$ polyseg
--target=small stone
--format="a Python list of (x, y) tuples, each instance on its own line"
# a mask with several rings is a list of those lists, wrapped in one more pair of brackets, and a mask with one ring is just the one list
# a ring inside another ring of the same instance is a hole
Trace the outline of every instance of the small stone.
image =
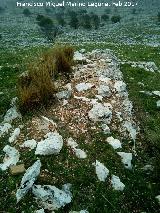
[(112, 176), (111, 182), (112, 186), (115, 190), (122, 191), (124, 190), (125, 186), (120, 180), (121, 179), (117, 176), (113, 175)]
[(121, 143), (118, 139), (114, 139), (112, 136), (107, 138), (107, 142), (115, 149), (122, 148)]
[(105, 182), (105, 181), (109, 174), (109, 170), (103, 165), (105, 164), (100, 163), (97, 159), (96, 162), (91, 165), (94, 165), (95, 167), (97, 176), (100, 181)]
[(160, 100), (159, 100), (155, 103), (157, 104), (157, 108), (160, 108)]
[(57, 98), (60, 99), (69, 99), (71, 96), (72, 92), (69, 90), (66, 90), (56, 93)]
[(158, 202), (159, 206), (160, 204), (160, 195), (159, 195), (155, 197)]
[(106, 85), (101, 84), (98, 89), (98, 94), (102, 96), (103, 97), (110, 97), (111, 96), (111, 92), (109, 87)]
[(102, 124), (102, 126), (101, 127), (105, 135), (106, 134), (110, 134), (110, 129), (108, 125), (106, 124)]
[(10, 167), (10, 173), (13, 175), (17, 175), (22, 173), (26, 171), (25, 170), (24, 164), (19, 164), (21, 165), (15, 165)]
[(84, 83), (80, 83), (76, 85), (76, 88), (78, 92), (87, 91), (85, 90), (91, 89), (94, 85), (90, 83), (88, 83), (82, 82)]
[(123, 165), (124, 163), (125, 168), (130, 169), (132, 169), (132, 163), (131, 165), (132, 157), (132, 153), (118, 152), (116, 153), (121, 157), (122, 161)]

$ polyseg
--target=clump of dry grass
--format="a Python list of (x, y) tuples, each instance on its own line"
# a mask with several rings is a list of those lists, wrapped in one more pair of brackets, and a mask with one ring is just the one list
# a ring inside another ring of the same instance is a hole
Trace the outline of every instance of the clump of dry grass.
[(42, 104), (46, 104), (53, 98), (55, 90), (54, 83), (55, 78), (60, 76), (64, 76), (68, 78), (71, 72), (71, 67), (73, 63), (73, 57), (74, 51), (72, 47), (70, 46), (61, 46), (59, 45), (54, 47), (54, 48), (43, 53), (39, 59), (34, 62), (31, 62), (27, 67), (27, 72), (23, 73), (20, 77), (18, 83), (18, 91), (20, 103), (20, 108), (22, 112), (28, 111)]
[[(26, 75), (26, 82), (23, 76), (22, 80), (20, 81), (21, 83), (19, 83), (18, 90), (20, 102), (20, 107), (21, 111), (26, 111), (31, 110), (35, 107), (39, 106), (39, 105), (48, 103), (51, 98), (53, 98), (54, 92), (54, 83), (51, 78), (47, 64), (43, 62), (39, 62), (38, 64), (37, 62), (29, 65), (28, 70), (28, 78)], [(30, 81), (27, 80), (30, 79)]]
[(70, 76), (72, 70), (71, 67), (73, 64), (73, 59), (74, 51), (73, 47), (69, 46), (62, 46), (58, 45), (57, 47), (56, 45), (53, 51), (54, 59), (54, 68), (55, 76), (57, 76), (62, 75), (67, 77), (68, 78), (69, 78), (69, 74)]

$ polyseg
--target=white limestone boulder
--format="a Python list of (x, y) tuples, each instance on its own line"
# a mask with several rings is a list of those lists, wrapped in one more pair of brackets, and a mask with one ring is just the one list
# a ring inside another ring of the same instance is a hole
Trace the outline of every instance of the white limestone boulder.
[(124, 190), (125, 186), (120, 180), (120, 178), (118, 176), (112, 175), (111, 182), (112, 186), (115, 190), (122, 191)]
[(3, 149), (4, 152), (6, 153), (4, 158), (3, 160), (3, 164), (0, 164), (0, 169), (4, 171), (5, 170), (11, 166), (16, 165), (19, 160), (20, 155), (18, 151), (18, 150), (15, 149), (15, 148), (8, 145), (6, 145)]
[(50, 132), (45, 135), (46, 139), (41, 141), (37, 143), (37, 145), (35, 153), (37, 155), (47, 155), (58, 154), (61, 150), (63, 146), (63, 139), (61, 135), (59, 133), (55, 132)]
[(115, 139), (111, 136), (112, 137), (109, 137), (105, 140), (115, 149), (122, 148), (121, 142), (117, 139)]
[(132, 153), (118, 152), (116, 153), (121, 157), (122, 161), (123, 165), (124, 163), (125, 168), (130, 169), (132, 169), (132, 162), (131, 164), (132, 158)]
[(49, 185), (43, 185), (45, 186), (38, 185), (34, 185), (32, 188), (32, 192), (36, 198), (38, 202), (43, 208), (48, 210), (51, 211), (57, 210), (60, 208), (65, 206), (65, 205), (70, 203), (72, 199), (72, 196), (70, 190), (71, 184), (67, 184), (63, 185), (62, 189), (58, 189), (57, 187)]
[(37, 177), (40, 173), (41, 164), (40, 160), (37, 160), (33, 165), (26, 170), (26, 172), (23, 177), (21, 181), (20, 187), (17, 191), (16, 194), (17, 202), (19, 202), (27, 193), (32, 187), (34, 183), (37, 178)]
[(9, 138), (9, 142), (12, 143), (16, 141), (20, 134), (20, 128), (16, 128), (13, 132)]
[(93, 165), (95, 166), (97, 176), (100, 181), (105, 182), (105, 181), (109, 174), (109, 170), (103, 165), (105, 164), (100, 163), (97, 159), (96, 161)]

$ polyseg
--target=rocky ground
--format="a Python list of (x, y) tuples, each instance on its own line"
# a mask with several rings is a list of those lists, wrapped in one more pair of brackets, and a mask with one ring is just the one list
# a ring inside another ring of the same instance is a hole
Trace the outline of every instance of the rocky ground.
[[(16, 183), (16, 187), (12, 189), (11, 195), (13, 199), (21, 204), (27, 195), (35, 199), (35, 207), (32, 204), (33, 209), (36, 207), (40, 209), (35, 212), (53, 212), (57, 210), (61, 212), (74, 212), (82, 206), (84, 210), (76, 211), (81, 213), (94, 212), (106, 212), (107, 208), (96, 206), (96, 211), (91, 203), (86, 202), (81, 205), (81, 201), (75, 205), (70, 205), (80, 196), (79, 192), (75, 193), (76, 183), (76, 179), (79, 178), (85, 181), (80, 173), (85, 171), (84, 176), (93, 176), (95, 180), (91, 179), (88, 180), (88, 185), (79, 189), (82, 193), (86, 191), (86, 187), (90, 187), (89, 190), (96, 202), (97, 197), (102, 195), (106, 201), (111, 207), (111, 212), (118, 212), (103, 194), (103, 190), (97, 194), (92, 184), (102, 182), (102, 188), (114, 193), (119, 192), (125, 195), (125, 191), (129, 183), (127, 179), (130, 179), (125, 170), (132, 173), (137, 166), (134, 161), (137, 156), (137, 152), (140, 146), (139, 141), (139, 122), (135, 115), (132, 103), (129, 99), (127, 89), (120, 67), (119, 61), (110, 50), (94, 50), (91, 52), (87, 52), (83, 49), (74, 53), (74, 59), (76, 63), (73, 68), (73, 76), (69, 82), (57, 81), (56, 85), (59, 91), (56, 95), (57, 101), (46, 110), (44, 110), (36, 115), (31, 116), (29, 120), (25, 122), (15, 106), (16, 99), (12, 99), (12, 107), (8, 110), (0, 127), (0, 136), (5, 139), (5, 144), (1, 158), (1, 162), (0, 167), (3, 173), (7, 172), (8, 176), (20, 176)], [(148, 172), (153, 171), (152, 165), (145, 165), (143, 170)], [(99, 134), (103, 134), (95, 140), (102, 149), (97, 148), (95, 144), (94, 137)], [(141, 208), (133, 211), (134, 212), (142, 212)], [(19, 207), (17, 206), (15, 212), (19, 212)], [(3, 187), (3, 193), (8, 190)], [(14, 212), (11, 208), (8, 212)], [(121, 212), (129, 212), (127, 209)], [(56, 157), (56, 161), (51, 161)], [(85, 195), (89, 199), (90, 195)], [(156, 199), (159, 200), (158, 194)], [(69, 204), (69, 208), (65, 209)], [(83, 144), (81, 139), (83, 137)], [(56, 167), (56, 174), (54, 173)]]

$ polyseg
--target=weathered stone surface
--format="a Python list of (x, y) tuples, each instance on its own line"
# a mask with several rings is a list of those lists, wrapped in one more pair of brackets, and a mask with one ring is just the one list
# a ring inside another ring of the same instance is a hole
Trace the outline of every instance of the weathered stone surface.
[(124, 190), (125, 186), (120, 180), (120, 178), (118, 176), (112, 175), (111, 182), (112, 186), (115, 190), (122, 191)]
[(93, 107), (88, 113), (89, 119), (95, 122), (98, 121), (109, 121), (106, 123), (110, 123), (110, 121), (112, 117), (112, 112), (107, 105), (104, 105), (100, 103), (96, 103)]
[(101, 84), (98, 89), (98, 94), (102, 96), (103, 97), (110, 97), (111, 96), (111, 92), (109, 86), (102, 84)]
[(91, 89), (94, 85), (90, 83), (88, 83), (82, 82), (84, 83), (80, 83), (76, 85), (76, 88), (78, 92), (87, 91), (85, 90)]
[(35, 153), (37, 155), (46, 155), (57, 154), (61, 151), (63, 144), (63, 139), (61, 135), (58, 133), (56, 132), (52, 133), (54, 132), (50, 132), (45, 135), (46, 139), (39, 142), (37, 145)]
[(1, 164), (0, 163), (0, 168), (1, 170), (5, 170), (12, 165), (16, 165), (16, 164), (19, 160), (20, 155), (18, 151), (18, 150), (15, 149), (15, 148), (8, 145), (6, 145), (3, 150), (6, 154), (5, 153), (5, 157), (3, 161), (5, 163)]
[(26, 171), (25, 170), (24, 164), (19, 164), (21, 165), (15, 165), (10, 167), (10, 173), (13, 175), (17, 175), (22, 173)]
[(52, 211), (53, 211), (65, 206), (65, 205), (70, 203), (72, 199), (72, 196), (70, 190), (71, 184), (65, 184), (64, 186), (63, 184), (62, 190), (61, 190), (54, 186), (48, 185), (40, 186), (42, 185), (35, 185), (32, 187), (32, 191), (40, 205), (45, 209)]
[(37, 146), (37, 142), (33, 139), (29, 140), (27, 140), (21, 145), (19, 146), (23, 148), (28, 148), (32, 150), (33, 149)]
[(96, 161), (93, 165), (95, 166), (97, 176), (100, 181), (105, 182), (105, 181), (109, 174), (109, 170), (103, 165), (105, 164), (100, 163), (97, 159)]
[(12, 143), (16, 141), (20, 134), (20, 128), (16, 128), (13, 132), (9, 138), (9, 142)]
[(60, 99), (69, 99), (71, 96), (72, 92), (69, 90), (66, 90), (56, 93), (57, 98)]
[(6, 113), (4, 117), (4, 122), (7, 123), (13, 123), (11, 122), (17, 118), (21, 118), (21, 114), (17, 111), (17, 107), (15, 106), (14, 106), (10, 108)]
[(37, 178), (37, 177), (40, 173), (41, 164), (40, 160), (37, 160), (33, 165), (26, 170), (26, 172), (23, 177), (21, 181), (20, 187), (17, 191), (16, 194), (17, 202), (18, 202), (26, 195), (29, 190), (33, 185), (35, 181)]
[(122, 160), (123, 165), (124, 163), (125, 168), (130, 169), (132, 169), (132, 163), (131, 165), (132, 157), (132, 153), (118, 152), (116, 153), (121, 156)]
[(121, 143), (118, 139), (114, 139), (112, 136), (107, 138), (107, 142), (115, 149), (122, 148)]
[(155, 103), (157, 104), (157, 108), (160, 108), (160, 100), (159, 100)]
[(67, 141), (67, 145), (71, 147), (77, 157), (83, 159), (87, 157), (87, 154), (82, 150), (78, 148), (77, 149), (78, 145), (72, 138), (69, 138)]
[(0, 128), (0, 136), (1, 138), (4, 134), (8, 133), (9, 129), (13, 128), (12, 127), (11, 124), (7, 123), (5, 123), (1, 125)]

